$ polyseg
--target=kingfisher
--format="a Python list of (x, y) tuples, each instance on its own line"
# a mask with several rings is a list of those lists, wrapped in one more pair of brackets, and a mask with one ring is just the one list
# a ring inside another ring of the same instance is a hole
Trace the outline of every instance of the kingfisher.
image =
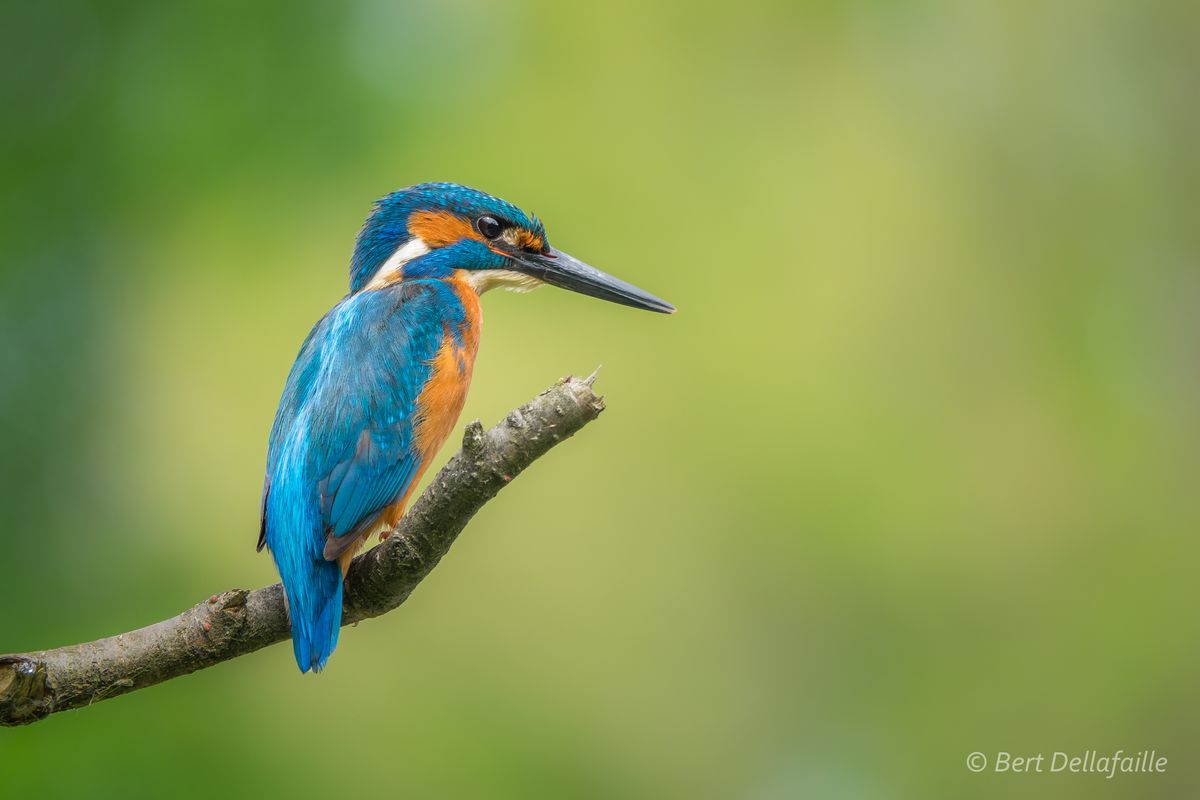
[(349, 293), (316, 323), (303, 343), (287, 378), (270, 434), (257, 550), (268, 547), (283, 582), (297, 664), (302, 673), (322, 671), (336, 646), (341, 625), (343, 585), (352, 557), (372, 535), (386, 536), (400, 520), (414, 488), (456, 424), (466, 399), (481, 332), (480, 295), (497, 286), (521, 292), (549, 284), (631, 307), (672, 314), (671, 304), (551, 247), (541, 221), (511, 204), (481, 191), (452, 183), (423, 183), (393, 192), (377, 201), (357, 237), (349, 269)]

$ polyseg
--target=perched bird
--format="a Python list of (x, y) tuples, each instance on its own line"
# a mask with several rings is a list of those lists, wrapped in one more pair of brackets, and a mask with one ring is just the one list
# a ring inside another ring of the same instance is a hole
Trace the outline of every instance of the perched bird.
[(546, 283), (632, 307), (666, 313), (675, 311), (670, 304), (550, 247), (542, 223), (511, 204), (480, 191), (452, 183), (426, 183), (395, 192), (378, 201), (358, 235), (350, 267), (350, 292), (309, 332), (290, 371), (270, 434), (258, 548), (269, 547), (285, 588), (295, 656), (301, 672), (322, 670), (336, 646), (341, 622), (343, 581), (353, 555), (372, 534), (383, 534), (396, 525), (417, 482), (454, 427), (465, 402), (482, 326), (479, 294), (497, 286), (524, 291)]

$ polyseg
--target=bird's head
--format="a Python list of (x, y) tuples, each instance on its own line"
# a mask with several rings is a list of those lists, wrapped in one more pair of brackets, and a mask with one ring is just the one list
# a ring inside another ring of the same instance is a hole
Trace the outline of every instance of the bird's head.
[(628, 306), (665, 313), (674, 312), (672, 305), (634, 286), (602, 272), (550, 246), (542, 223), (510, 203), (477, 190), (451, 183), (423, 183), (393, 193), (378, 201), (358, 237), (350, 269), (351, 293), (384, 287), (401, 280), (425, 277), (448, 277), (460, 270), (479, 293), (496, 286), (525, 290), (546, 283)]

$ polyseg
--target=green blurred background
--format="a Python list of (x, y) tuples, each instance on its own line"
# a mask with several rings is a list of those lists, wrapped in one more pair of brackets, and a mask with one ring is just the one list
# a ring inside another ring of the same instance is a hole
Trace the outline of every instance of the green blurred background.
[[(325, 675), (300, 677), (287, 645), (0, 736), (0, 793), (7, 797), (273, 796), (693, 798), (1180, 797), (1200, 791), (1200, 618), (1197, 613), (1200, 339), (1199, 11), (1194, 3), (857, 1), (704, 3), (291, 2), (5, 4), (0, 32), (0, 435), (5, 567), (0, 600), (0, 652), (92, 640), (168, 617), (216, 590), (274, 581), (269, 557), (254, 552), (266, 437), (285, 374), (308, 327), (344, 293), (351, 241), (373, 198), (419, 180), (455, 180), (489, 190), (541, 215), (555, 244), (675, 302), (675, 318), (638, 313), (554, 290), (487, 296), (484, 340), (465, 417), (491, 423), (562, 374), (601, 371), (610, 411), (487, 506), (434, 574), (399, 611), (349, 631)], [(1156, 749), (1170, 760), (1165, 776), (971, 775), (967, 753)]]

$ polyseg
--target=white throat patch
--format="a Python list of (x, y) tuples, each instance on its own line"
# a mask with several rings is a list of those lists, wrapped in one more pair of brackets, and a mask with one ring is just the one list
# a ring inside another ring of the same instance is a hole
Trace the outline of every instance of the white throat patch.
[(428, 254), (430, 250), (425, 241), (417, 236), (415, 236), (396, 250), (380, 267), (370, 281), (364, 288), (370, 290), (383, 288), (399, 277), (399, 273), (408, 262)]
[(517, 271), (501, 269), (491, 269), (489, 270), (473, 270), (467, 272), (467, 281), (478, 294), (482, 294), (487, 291), (494, 288), (501, 288), (517, 292), (527, 292), (543, 285), (543, 281)]

